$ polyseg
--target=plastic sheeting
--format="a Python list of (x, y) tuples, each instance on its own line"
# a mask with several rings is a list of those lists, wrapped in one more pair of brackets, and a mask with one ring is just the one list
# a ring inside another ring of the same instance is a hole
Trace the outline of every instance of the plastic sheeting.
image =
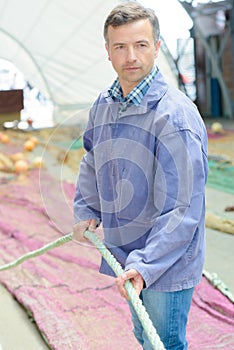
[[(111, 9), (121, 1), (111, 0), (105, 1), (99, 0), (89, 1), (81, 0), (77, 1), (73, 0), (63, 1), (37, 0), (0, 0), (0, 57), (14, 63), (24, 74), (27, 80), (53, 101), (56, 108), (55, 112), (59, 116), (89, 107), (99, 92), (109, 84), (115, 76), (104, 47), (104, 40), (102, 35), (104, 21)], [(175, 84), (175, 78), (162, 51), (157, 63), (169, 77)]]

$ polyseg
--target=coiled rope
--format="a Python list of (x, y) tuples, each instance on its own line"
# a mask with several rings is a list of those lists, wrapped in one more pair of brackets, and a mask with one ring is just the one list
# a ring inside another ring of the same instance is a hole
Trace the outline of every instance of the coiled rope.
[[(149, 340), (154, 349), (155, 350), (166, 350), (150, 319), (148, 314), (131, 282), (128, 279), (125, 284), (128, 295), (136, 313)], [(17, 266), (27, 260), (36, 257), (45, 253), (50, 250), (60, 246), (70, 241), (72, 241), (73, 237), (73, 233), (69, 233), (46, 245), (36, 250), (27, 253), (16, 260), (10, 263), (0, 266), (0, 272)], [(100, 240), (96, 234), (86, 231), (83, 235), (92, 242), (113, 270), (117, 276), (121, 275), (124, 272), (120, 264)]]

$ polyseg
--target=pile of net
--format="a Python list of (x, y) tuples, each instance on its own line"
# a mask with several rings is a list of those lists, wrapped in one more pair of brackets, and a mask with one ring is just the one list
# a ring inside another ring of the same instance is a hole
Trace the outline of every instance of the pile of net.
[[(100, 261), (100, 256), (96, 249), (70, 242), (63, 246), (55, 249), (42, 256), (27, 261), (14, 269), (0, 272), (0, 281), (25, 308), (34, 319), (40, 331), (43, 335), (51, 349), (60, 350), (70, 350), (124, 349), (133, 350), (140, 349), (132, 333), (131, 319), (127, 304), (118, 294), (113, 279), (99, 274), (98, 269)], [(74, 185), (56, 179), (45, 169), (34, 169), (24, 176), (16, 177), (0, 184), (0, 260), (1, 264), (9, 262), (28, 252), (44, 245), (71, 231), (72, 223), (72, 201), (74, 193)], [(188, 335), (190, 350), (207, 349), (221, 349), (230, 350), (234, 348), (234, 304), (226, 297), (212, 286), (204, 277), (202, 283), (196, 288), (189, 320)]]

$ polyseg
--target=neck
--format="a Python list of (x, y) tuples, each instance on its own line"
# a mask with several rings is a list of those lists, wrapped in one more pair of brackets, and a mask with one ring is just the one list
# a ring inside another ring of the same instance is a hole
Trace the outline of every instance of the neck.
[(126, 82), (121, 82), (123, 81), (119, 80), (123, 95), (123, 97), (125, 97), (133, 90), (135, 86), (137, 86), (138, 83), (126, 84)]

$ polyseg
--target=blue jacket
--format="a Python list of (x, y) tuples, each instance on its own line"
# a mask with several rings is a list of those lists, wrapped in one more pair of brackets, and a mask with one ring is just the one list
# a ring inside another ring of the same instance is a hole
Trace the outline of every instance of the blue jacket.
[[(205, 249), (205, 186), (208, 168), (207, 161), (207, 136), (205, 127), (195, 105), (182, 92), (167, 84), (159, 71), (144, 98), (140, 106), (132, 105), (125, 110), (119, 107), (119, 102), (113, 101), (107, 90), (101, 93), (91, 109), (88, 123), (83, 139), (85, 148), (87, 152), (81, 163), (74, 202), (74, 210), (75, 222), (95, 218), (103, 224), (105, 243), (126, 270), (134, 267), (143, 277), (147, 288), (159, 291), (174, 291), (194, 287), (200, 280), (203, 268)], [(100, 270), (104, 274), (115, 275), (103, 259)]]

